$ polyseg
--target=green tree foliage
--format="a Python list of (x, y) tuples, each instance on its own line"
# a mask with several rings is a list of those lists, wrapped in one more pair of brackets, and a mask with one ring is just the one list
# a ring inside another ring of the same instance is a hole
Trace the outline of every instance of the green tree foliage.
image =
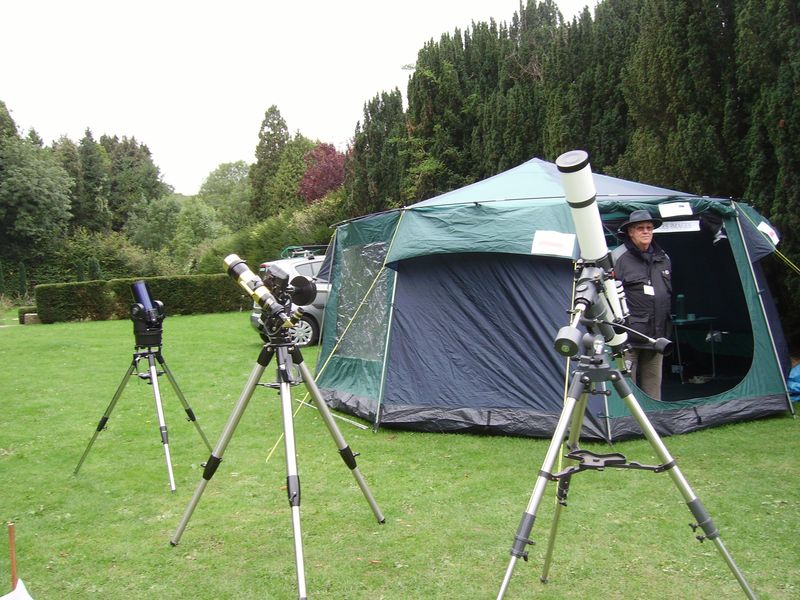
[(40, 148), (44, 147), (44, 143), (41, 137), (35, 129), (31, 128), (28, 132), (27, 138), (30, 143)]
[(18, 280), (18, 289), (19, 297), (23, 299), (27, 298), (28, 286), (27, 270), (26, 266), (24, 262), (20, 262), (19, 265), (17, 274)]
[(89, 280), (99, 280), (103, 279), (102, 269), (101, 268), (99, 262), (95, 256), (91, 256), (88, 262), (88, 266)]
[(2, 259), (0, 261), (0, 297), (6, 295), (6, 289), (5, 276)]
[[(112, 221), (112, 216), (109, 206), (110, 185), (109, 180), (109, 160), (106, 150), (94, 140), (92, 132), (87, 128), (78, 148), (79, 165), (68, 164), (68, 173), (77, 175), (73, 209), (73, 226), (84, 227), (92, 231), (109, 231)], [(63, 141), (55, 147), (60, 149), (60, 157), (69, 159), (70, 147)]]
[(303, 201), (300, 196), (299, 186), (306, 169), (306, 163), (303, 157), (315, 147), (315, 143), (298, 133), (286, 143), (280, 155), (275, 173), (269, 181), (266, 187), (266, 203), (262, 208), (267, 216), (272, 216), (287, 210), (296, 210), (302, 207)]
[(251, 191), (249, 183), (249, 167), (245, 161), (236, 161), (238, 162), (220, 164), (215, 170), (210, 173), (201, 186), (198, 196), (204, 202), (215, 209), (219, 220), (231, 230), (237, 230), (251, 223), (252, 219), (250, 213)]
[(173, 274), (178, 272), (176, 265), (166, 250), (158, 251), (146, 250), (131, 243), (122, 233), (116, 232), (100, 233), (78, 228), (48, 254), (46, 262), (37, 268), (37, 282), (61, 282), (73, 280), (71, 274), (85, 279), (90, 259), (94, 257), (99, 264), (100, 270), (105, 278), (143, 277)]
[(256, 162), (250, 167), (249, 178), (252, 191), (251, 206), (251, 213), (256, 218), (262, 218), (270, 214), (269, 184), (277, 173), (284, 148), (290, 141), (290, 135), (285, 121), (276, 106), (272, 105), (266, 111), (259, 133), (259, 140), (255, 153)]
[(125, 225), (123, 232), (133, 243), (145, 249), (152, 250), (159, 250), (168, 246), (174, 238), (178, 223), (178, 216), (181, 210), (182, 204), (178, 196), (173, 193), (151, 201), (141, 200), (132, 207)]
[(265, 261), (278, 258), (282, 249), (290, 245), (313, 244), (328, 244), (332, 234), (331, 224), (339, 222), (349, 215), (344, 208), (347, 194), (344, 187), (340, 187), (320, 200), (299, 210), (288, 211), (261, 221), (242, 230), (217, 239), (206, 246), (197, 265), (197, 270), (201, 273), (218, 273), (224, 271), (223, 258), (234, 252), (247, 261), (251, 268)]
[(643, 3), (640, 34), (623, 80), (624, 92), (636, 129), (619, 165), (619, 172), (624, 176), (632, 176), (652, 183), (672, 186), (691, 193), (722, 194), (729, 190), (729, 174), (725, 171), (729, 158), (724, 137), (725, 107), (724, 84), (731, 79), (733, 31), (730, 15), (726, 14), (727, 3), (710, 0), (647, 0)]
[(202, 246), (226, 232), (217, 217), (215, 209), (195, 197), (184, 202), (177, 219), (175, 234), (170, 244), (170, 250), (181, 271), (188, 273), (194, 271), (197, 258), (202, 254)]
[(26, 139), (7, 137), (0, 140), (0, 237), (3, 241), (1, 252), (4, 256), (13, 258), (28, 257), (34, 260), (45, 255), (54, 242), (64, 235), (70, 216), (70, 192), (72, 181), (49, 150), (38, 147)]
[(353, 216), (402, 205), (404, 198), (402, 182), (406, 174), (406, 120), (400, 91), (395, 88), (392, 92), (379, 94), (364, 105), (363, 120), (357, 124), (351, 151), (346, 164), (345, 186), (348, 191), (348, 212)]
[(18, 138), (19, 136), (16, 124), (10, 114), (5, 103), (0, 99), (0, 140), (12, 138)]
[[(747, 120), (739, 120), (743, 141), (736, 146), (743, 149), (742, 171), (746, 174), (744, 197), (770, 218), (782, 233), (781, 250), (796, 263), (800, 263), (800, 109), (800, 8), (791, 0), (747, 1), (738, 2), (736, 36), (737, 88), (740, 114), (749, 115)], [(798, 277), (784, 278), (785, 268), (773, 269), (773, 280), (781, 283), (778, 292), (781, 311), (788, 328), (794, 336), (800, 336), (800, 316), (796, 310), (800, 284)]]
[(79, 205), (82, 192), (82, 174), (81, 159), (78, 146), (71, 140), (64, 135), (56, 141), (51, 146), (53, 154), (59, 163), (69, 176), (73, 183), (70, 199), (72, 214), (71, 225), (75, 226), (75, 213), (80, 211)]
[(141, 201), (149, 202), (171, 192), (170, 187), (163, 182), (158, 167), (153, 163), (151, 154), (147, 146), (138, 143), (135, 138), (128, 138), (124, 136), (120, 139), (116, 136), (111, 137), (103, 135), (100, 140), (100, 144), (104, 149), (108, 157), (108, 169), (109, 207), (111, 211), (113, 229), (118, 232), (123, 228), (133, 207)]

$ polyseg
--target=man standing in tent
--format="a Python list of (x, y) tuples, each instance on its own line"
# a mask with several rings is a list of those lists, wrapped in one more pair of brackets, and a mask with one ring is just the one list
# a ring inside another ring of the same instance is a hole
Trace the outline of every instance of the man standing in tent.
[[(628, 326), (652, 338), (668, 337), (671, 332), (671, 323), (670, 319), (672, 287), (671, 280), (671, 262), (669, 257), (653, 239), (653, 230), (662, 224), (661, 219), (652, 217), (648, 210), (634, 210), (628, 220), (620, 226), (618, 233), (624, 244), (615, 253), (615, 277), (623, 283), (630, 315)], [(629, 339), (632, 349), (630, 356), (631, 362), (631, 378), (645, 393), (657, 400), (661, 400), (661, 388), (663, 355), (656, 352), (634, 334), (630, 334)]]

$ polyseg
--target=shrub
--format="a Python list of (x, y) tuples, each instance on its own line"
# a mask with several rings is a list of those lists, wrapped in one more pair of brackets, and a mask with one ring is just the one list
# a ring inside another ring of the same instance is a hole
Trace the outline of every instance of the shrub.
[(130, 287), (134, 281), (143, 280), (147, 282), (153, 299), (164, 303), (167, 315), (224, 312), (249, 309), (252, 301), (227, 274), (115, 279), (105, 281), (95, 281), (39, 285), (35, 287), (36, 303), (39, 316), (44, 324), (63, 321), (117, 319), (128, 317), (133, 300)]
[(236, 253), (248, 263), (253, 270), (263, 261), (279, 258), (280, 250), (290, 245), (328, 244), (333, 231), (329, 226), (343, 219), (342, 205), (344, 200), (344, 193), (341, 188), (302, 210), (286, 211), (277, 216), (270, 217), (244, 230), (215, 240), (201, 256), (197, 265), (197, 271), (204, 273), (217, 273), (223, 270), (222, 258), (232, 253)]

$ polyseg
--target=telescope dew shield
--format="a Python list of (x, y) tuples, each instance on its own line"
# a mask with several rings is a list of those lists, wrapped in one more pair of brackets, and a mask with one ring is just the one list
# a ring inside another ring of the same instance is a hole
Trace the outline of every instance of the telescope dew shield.
[(593, 179), (588, 155), (585, 151), (575, 150), (563, 154), (556, 159), (556, 165), (560, 173), (565, 193), (565, 197), (570, 209), (578, 240), (582, 259), (588, 261), (598, 261), (606, 256), (608, 252), (599, 211), (596, 201), (596, 190)]

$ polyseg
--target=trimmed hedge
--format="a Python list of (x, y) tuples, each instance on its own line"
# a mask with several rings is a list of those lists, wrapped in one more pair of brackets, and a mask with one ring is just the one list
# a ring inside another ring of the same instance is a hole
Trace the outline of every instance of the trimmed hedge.
[(135, 281), (143, 280), (147, 282), (153, 300), (163, 301), (167, 315), (223, 312), (249, 310), (252, 304), (251, 300), (228, 274), (173, 276), (103, 280), (54, 284), (42, 284), (35, 287), (36, 310), (43, 324), (65, 321), (121, 319), (130, 317), (130, 308), (134, 301), (130, 286)]

